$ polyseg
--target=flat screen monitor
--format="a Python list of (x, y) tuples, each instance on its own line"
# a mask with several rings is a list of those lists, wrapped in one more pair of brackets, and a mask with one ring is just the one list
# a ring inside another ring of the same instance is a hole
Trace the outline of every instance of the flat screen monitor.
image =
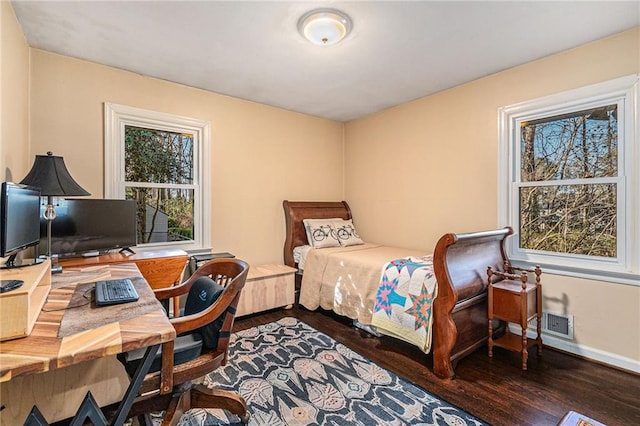
[(7, 268), (33, 265), (36, 260), (23, 261), (15, 260), (19, 252), (40, 242), (39, 216), (40, 212), (40, 189), (10, 182), (4, 182), (1, 187), (0, 204), (0, 226), (1, 230), (0, 245), (0, 257), (10, 256), (2, 267)]
[[(52, 223), (51, 253), (61, 256), (81, 255), (90, 252), (103, 252), (113, 249), (128, 249), (136, 245), (136, 200), (108, 199), (60, 199), (55, 206), (56, 216)], [(47, 227), (46, 220), (40, 219), (40, 253), (45, 254), (47, 245)]]

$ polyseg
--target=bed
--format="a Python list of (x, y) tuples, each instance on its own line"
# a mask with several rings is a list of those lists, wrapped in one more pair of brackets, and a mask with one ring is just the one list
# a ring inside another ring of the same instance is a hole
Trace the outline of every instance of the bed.
[[(432, 254), (433, 269), (437, 288), (437, 296), (433, 302), (433, 313), (431, 333), (431, 352), (433, 359), (433, 371), (439, 378), (453, 378), (455, 365), (462, 358), (486, 343), (487, 339), (487, 307), (486, 276), (487, 266), (502, 271), (507, 258), (504, 247), (505, 239), (512, 234), (512, 229), (507, 227), (502, 229), (461, 234), (447, 233), (439, 239)], [(298, 267), (293, 255), (295, 248), (308, 245), (307, 234), (303, 221), (307, 219), (322, 219), (339, 218), (345, 220), (352, 220), (351, 210), (346, 202), (305, 202), (284, 200), (283, 205), (285, 214), (286, 234), (284, 249), (284, 262), (289, 266)], [(420, 254), (415, 251), (381, 246), (379, 253), (388, 250), (394, 258), (405, 253), (409, 256)], [(363, 318), (352, 312), (331, 308), (338, 313), (362, 322)], [(494, 336), (504, 333), (504, 324), (496, 321), (493, 325)], [(361, 297), (358, 293), (369, 291), (351, 287), (349, 291), (357, 297)], [(379, 276), (383, 265), (379, 263), (371, 273)], [(339, 256), (340, 249), (328, 249), (332, 256)], [(354, 251), (348, 250), (348, 256), (353, 256)], [(302, 283), (304, 291), (305, 279), (303, 275)], [(363, 304), (369, 297), (362, 297)], [(306, 269), (311, 270), (311, 265), (307, 264)], [(327, 249), (310, 250), (319, 252)], [(342, 265), (350, 264), (346, 260)]]

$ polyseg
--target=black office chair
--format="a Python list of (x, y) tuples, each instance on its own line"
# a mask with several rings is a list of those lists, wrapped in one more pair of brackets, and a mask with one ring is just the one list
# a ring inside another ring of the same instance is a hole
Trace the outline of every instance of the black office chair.
[[(140, 388), (139, 395), (129, 413), (129, 417), (138, 417), (139, 422), (149, 423), (149, 412), (166, 411), (162, 425), (175, 424), (181, 415), (190, 408), (221, 408), (239, 416), (243, 423), (248, 423), (249, 417), (244, 399), (236, 393), (208, 388), (193, 382), (227, 363), (229, 340), (241, 291), (245, 284), (249, 266), (240, 259), (214, 259), (199, 267), (188, 280), (177, 286), (155, 290), (156, 298), (162, 300), (189, 293), (185, 305), (184, 315), (170, 320), (176, 330), (177, 337), (175, 341), (164, 344), (161, 352), (156, 357)], [(136, 350), (118, 356), (131, 377), (144, 356), (144, 350)]]

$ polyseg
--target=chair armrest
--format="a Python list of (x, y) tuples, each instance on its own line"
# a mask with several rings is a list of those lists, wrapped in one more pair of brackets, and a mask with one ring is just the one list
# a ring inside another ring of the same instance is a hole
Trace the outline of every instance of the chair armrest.
[[(211, 274), (212, 265), (206, 265), (206, 264), (197, 270), (185, 281), (181, 284), (159, 289), (154, 290), (154, 294), (158, 300), (162, 300), (187, 294), (191, 288), (193, 283), (199, 278), (203, 276), (210, 276)], [(210, 263), (214, 264), (215, 260)], [(223, 258), (218, 260), (224, 260)]]
[(158, 300), (162, 300), (167, 299), (173, 297), (177, 297), (188, 293), (191, 288), (193, 283), (199, 278), (203, 276), (209, 276), (203, 269), (202, 271), (198, 270), (185, 281), (181, 284), (154, 290), (154, 294)]
[(155, 297), (159, 300), (163, 300), (168, 299), (174, 297), (178, 297), (184, 294), (188, 293), (191, 286), (190, 282), (188, 286), (186, 286), (187, 282), (178, 285), (159, 289), (155, 289), (154, 292)]

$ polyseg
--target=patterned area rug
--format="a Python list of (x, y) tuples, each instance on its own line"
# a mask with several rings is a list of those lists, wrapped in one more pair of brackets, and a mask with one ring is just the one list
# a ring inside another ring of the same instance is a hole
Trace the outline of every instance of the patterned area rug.
[[(369, 426), (378, 425), (484, 425), (487, 424), (371, 362), (328, 336), (293, 318), (284, 318), (279, 321), (233, 334), (228, 365), (206, 377), (205, 385), (237, 391), (246, 399), (251, 417), (249, 426), (266, 425), (272, 426), (301, 425)], [(236, 424), (238, 419), (220, 410), (193, 409), (181, 418), (181, 426)]]

